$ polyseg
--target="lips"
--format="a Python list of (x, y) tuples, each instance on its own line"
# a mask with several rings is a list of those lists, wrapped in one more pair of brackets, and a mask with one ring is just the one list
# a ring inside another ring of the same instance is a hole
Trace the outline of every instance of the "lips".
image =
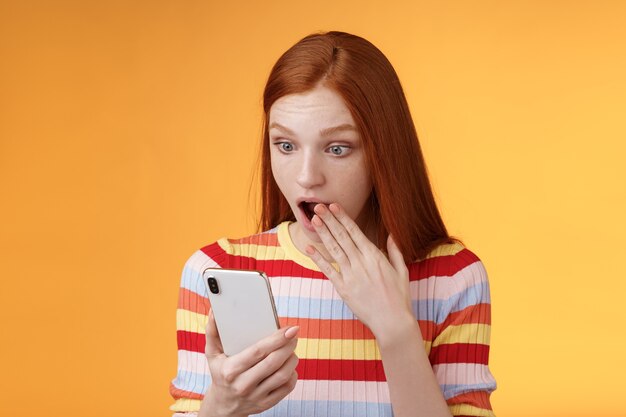
[(328, 204), (318, 199), (314, 198), (307, 199), (303, 198), (304, 199), (298, 199), (298, 206), (302, 211), (308, 220), (310, 221), (314, 215), (314, 209), (317, 204)]

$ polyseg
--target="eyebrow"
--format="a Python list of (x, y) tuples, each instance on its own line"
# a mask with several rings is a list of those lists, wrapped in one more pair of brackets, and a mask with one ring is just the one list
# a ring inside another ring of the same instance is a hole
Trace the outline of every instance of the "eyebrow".
[[(343, 124), (336, 126), (327, 128), (320, 130), (320, 136), (328, 136), (334, 133), (342, 131), (352, 131), (357, 132), (356, 127), (350, 124)], [(274, 122), (269, 125), (269, 129), (276, 128), (283, 131), (288, 134), (293, 135), (297, 135), (292, 130), (276, 122)]]

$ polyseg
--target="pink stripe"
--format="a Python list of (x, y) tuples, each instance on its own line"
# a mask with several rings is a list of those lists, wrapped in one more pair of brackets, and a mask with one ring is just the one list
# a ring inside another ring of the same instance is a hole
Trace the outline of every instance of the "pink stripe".
[[(451, 277), (443, 277), (435, 276), (417, 281), (410, 281), (409, 287), (412, 300), (423, 300), (446, 299), (467, 289), (472, 286), (487, 281), (487, 276), (481, 262), (476, 262), (461, 270)], [(328, 300), (341, 300), (331, 281), (318, 279), (286, 277), (269, 277), (273, 295), (277, 297), (299, 297)]]
[[(295, 388), (290, 394), (288, 398), (294, 400), (319, 400), (342, 401), (375, 402), (390, 403), (388, 387), (386, 382), (360, 381), (339, 381), (317, 380), (298, 380)], [(178, 367), (182, 370), (202, 374), (210, 374), (205, 356), (201, 353), (186, 351), (178, 351)]]
[(494, 379), (487, 365), (467, 363), (456, 363), (454, 364), (446, 364), (434, 365), (433, 368), (436, 378), (440, 385), (458, 384), (471, 385), (485, 383), (492, 383)]
[(340, 299), (339, 295), (334, 288), (333, 284), (327, 280), (305, 278), (283, 277), (271, 277), (270, 280), (273, 296), (292, 297), (301, 297), (317, 299)]
[(203, 374), (209, 374), (209, 371), (207, 361), (205, 355), (201, 353), (183, 350), (178, 350), (178, 368), (187, 371)]
[(431, 277), (418, 281), (412, 281), (409, 285), (411, 300), (432, 300), (439, 299), (444, 300), (464, 291), (468, 288), (488, 280), (482, 263), (478, 261), (466, 267), (450, 277)]
[(287, 399), (305, 401), (340, 401), (355, 402), (390, 403), (388, 387), (386, 382), (356, 381), (301, 380), (298, 380), (296, 386), (292, 392), (288, 395)]

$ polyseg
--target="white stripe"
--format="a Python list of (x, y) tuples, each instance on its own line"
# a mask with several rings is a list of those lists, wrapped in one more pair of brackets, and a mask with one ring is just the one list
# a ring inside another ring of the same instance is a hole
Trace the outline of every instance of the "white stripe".
[[(387, 382), (370, 381), (298, 380), (296, 386), (287, 398), (292, 400), (307, 401), (321, 400), (340, 401), (367, 402), (375, 402), (390, 403), (390, 400)], [(201, 374), (209, 374), (208, 364), (204, 355), (200, 353), (187, 351), (178, 351), (178, 368), (183, 370)]]
[(301, 298), (324, 299), (341, 299), (339, 295), (336, 291), (332, 283), (328, 280), (306, 278), (283, 276), (269, 277), (272, 290), (272, 294), (276, 297), (292, 297)]
[(362, 402), (383, 403), (390, 403), (390, 399), (387, 382), (363, 381), (298, 380), (294, 389), (286, 398), (290, 400), (305, 401), (326, 401)]
[(456, 363), (454, 364), (444, 364), (434, 365), (433, 368), (436, 378), (440, 385), (464, 385), (487, 384), (495, 384), (495, 380), (490, 371), (487, 365), (467, 363)]
[(178, 350), (178, 368), (183, 370), (188, 371), (199, 374), (204, 374), (209, 375), (209, 372), (207, 360), (204, 354), (197, 352), (188, 351), (184, 350)]
[(412, 300), (427, 300), (431, 301), (438, 300), (447, 300), (451, 297), (462, 292), (471, 287), (479, 283), (487, 281), (487, 275), (481, 262), (477, 261), (467, 266), (450, 277), (446, 276), (434, 276), (417, 281), (410, 282), (410, 295)]
[[(446, 300), (472, 286), (488, 279), (481, 261), (476, 261), (451, 276), (434, 276), (409, 283), (409, 289), (412, 300)], [(331, 300), (342, 300), (330, 280), (284, 276), (269, 277), (273, 295), (277, 297), (289, 297)]]

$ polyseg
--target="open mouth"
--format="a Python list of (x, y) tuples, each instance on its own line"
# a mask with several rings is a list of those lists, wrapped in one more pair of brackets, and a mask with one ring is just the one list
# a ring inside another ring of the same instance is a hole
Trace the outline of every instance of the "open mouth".
[(314, 209), (317, 204), (322, 204), (318, 202), (310, 202), (304, 201), (299, 204), (299, 206), (304, 213), (308, 219), (310, 221), (315, 214)]

